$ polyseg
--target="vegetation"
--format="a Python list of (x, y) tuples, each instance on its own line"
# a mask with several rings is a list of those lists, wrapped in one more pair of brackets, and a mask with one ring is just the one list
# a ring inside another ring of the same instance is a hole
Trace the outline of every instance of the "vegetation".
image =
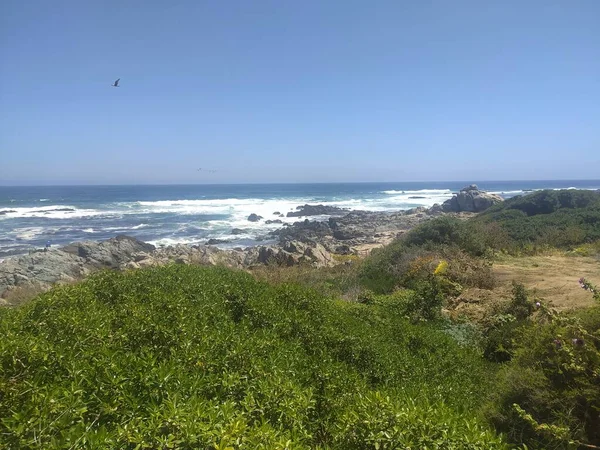
[(450, 335), (427, 323), (412, 324), (404, 318), (403, 298), (369, 305), (330, 300), (311, 290), (288, 284), (273, 287), (248, 275), (223, 269), (179, 265), (121, 273), (101, 273), (78, 285), (59, 288), (18, 309), (1, 311), (0, 437), (7, 448), (257, 448), (506, 448), (502, 441), (473, 413), (490, 377), (490, 370), (473, 347), (459, 345)]
[(485, 212), (469, 220), (444, 216), (422, 224), (388, 246), (373, 253), (363, 265), (360, 275), (361, 282), (376, 292), (387, 293), (401, 286), (409, 285), (414, 279), (415, 264), (420, 264), (424, 258), (435, 264), (443, 260), (449, 263), (447, 278), (459, 288), (472, 286), (484, 288), (493, 288), (494, 281), (490, 268), (496, 252), (531, 253), (550, 248), (570, 249), (579, 254), (596, 252), (600, 238), (600, 192), (572, 190), (556, 191), (542, 191), (523, 197), (516, 197), (494, 206)]
[(495, 223), (499, 225), (508, 238), (505, 246), (507, 250), (528, 249), (534, 249), (545, 246), (567, 248), (600, 240), (600, 192), (594, 191), (572, 190), (561, 190), (557, 191), (540, 191), (523, 197), (519, 196), (510, 199), (489, 209), (476, 218), (473, 223), (488, 225)]

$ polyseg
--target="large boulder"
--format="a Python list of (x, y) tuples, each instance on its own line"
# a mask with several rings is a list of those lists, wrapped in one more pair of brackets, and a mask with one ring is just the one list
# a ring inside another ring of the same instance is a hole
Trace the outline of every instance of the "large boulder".
[(473, 184), (464, 188), (457, 194), (443, 203), (442, 208), (444, 212), (481, 212), (498, 203), (503, 201), (503, 198), (498, 195), (489, 193), (481, 190), (474, 184)]
[(100, 242), (86, 241), (66, 246), (60, 249), (64, 252), (72, 254), (84, 259), (86, 264), (97, 267), (104, 267), (117, 268), (123, 264), (128, 262), (132, 259), (134, 255), (142, 253), (152, 253), (156, 248), (152, 245), (138, 240), (132, 237), (124, 235), (119, 235), (113, 238)]
[(256, 222), (260, 221), (263, 217), (254, 213), (253, 213), (248, 216), (247, 220), (251, 222)]

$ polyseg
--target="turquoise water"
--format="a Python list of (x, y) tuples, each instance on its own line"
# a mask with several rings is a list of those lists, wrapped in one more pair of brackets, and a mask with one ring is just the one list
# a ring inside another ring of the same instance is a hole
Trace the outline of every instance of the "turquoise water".
[[(281, 226), (276, 224), (252, 223), (247, 220), (248, 214), (255, 213), (267, 219), (277, 218), (273, 212), (286, 213), (305, 203), (330, 205), (353, 209), (380, 211), (393, 211), (441, 203), (470, 182), (401, 182), (397, 183), (289, 184), (153, 186), (84, 186), (0, 187), (0, 258), (27, 252), (29, 248), (42, 246), (49, 240), (53, 246), (81, 240), (101, 240), (120, 234), (127, 234), (158, 245), (181, 243), (204, 243), (211, 238), (229, 240), (224, 246), (246, 246), (261, 242), (267, 232)], [(479, 187), (507, 198), (530, 190), (575, 188), (588, 189), (600, 189), (600, 180), (561, 181), (501, 181), (477, 182)], [(233, 228), (242, 228), (243, 234), (231, 234)], [(284, 223), (303, 219), (283, 217)]]

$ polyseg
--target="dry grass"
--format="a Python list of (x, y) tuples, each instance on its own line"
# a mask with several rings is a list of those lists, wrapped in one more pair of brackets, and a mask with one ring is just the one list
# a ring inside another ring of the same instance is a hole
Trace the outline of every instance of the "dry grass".
[(512, 280), (523, 284), (530, 293), (537, 299), (558, 310), (565, 310), (585, 308), (594, 305), (594, 300), (590, 294), (579, 287), (578, 282), (579, 278), (584, 277), (596, 285), (600, 285), (600, 260), (596, 257), (568, 256), (564, 254), (546, 254), (546, 255), (511, 257), (505, 257), (495, 263), (492, 269), (496, 279), (496, 288), (489, 290), (472, 288), (464, 291), (459, 298), (451, 307), (453, 315), (465, 315), (472, 318), (479, 318), (496, 305), (510, 300), (512, 296)]

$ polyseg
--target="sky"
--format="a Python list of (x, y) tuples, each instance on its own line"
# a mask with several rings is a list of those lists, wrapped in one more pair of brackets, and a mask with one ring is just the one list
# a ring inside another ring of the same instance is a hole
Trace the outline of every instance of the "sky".
[[(553, 179), (600, 179), (600, 0), (526, 0), (302, 1), (98, 0), (1, 0), (0, 5), (0, 185), (85, 184), (303, 182)], [(121, 78), (120, 88), (110, 87), (116, 78)]]

